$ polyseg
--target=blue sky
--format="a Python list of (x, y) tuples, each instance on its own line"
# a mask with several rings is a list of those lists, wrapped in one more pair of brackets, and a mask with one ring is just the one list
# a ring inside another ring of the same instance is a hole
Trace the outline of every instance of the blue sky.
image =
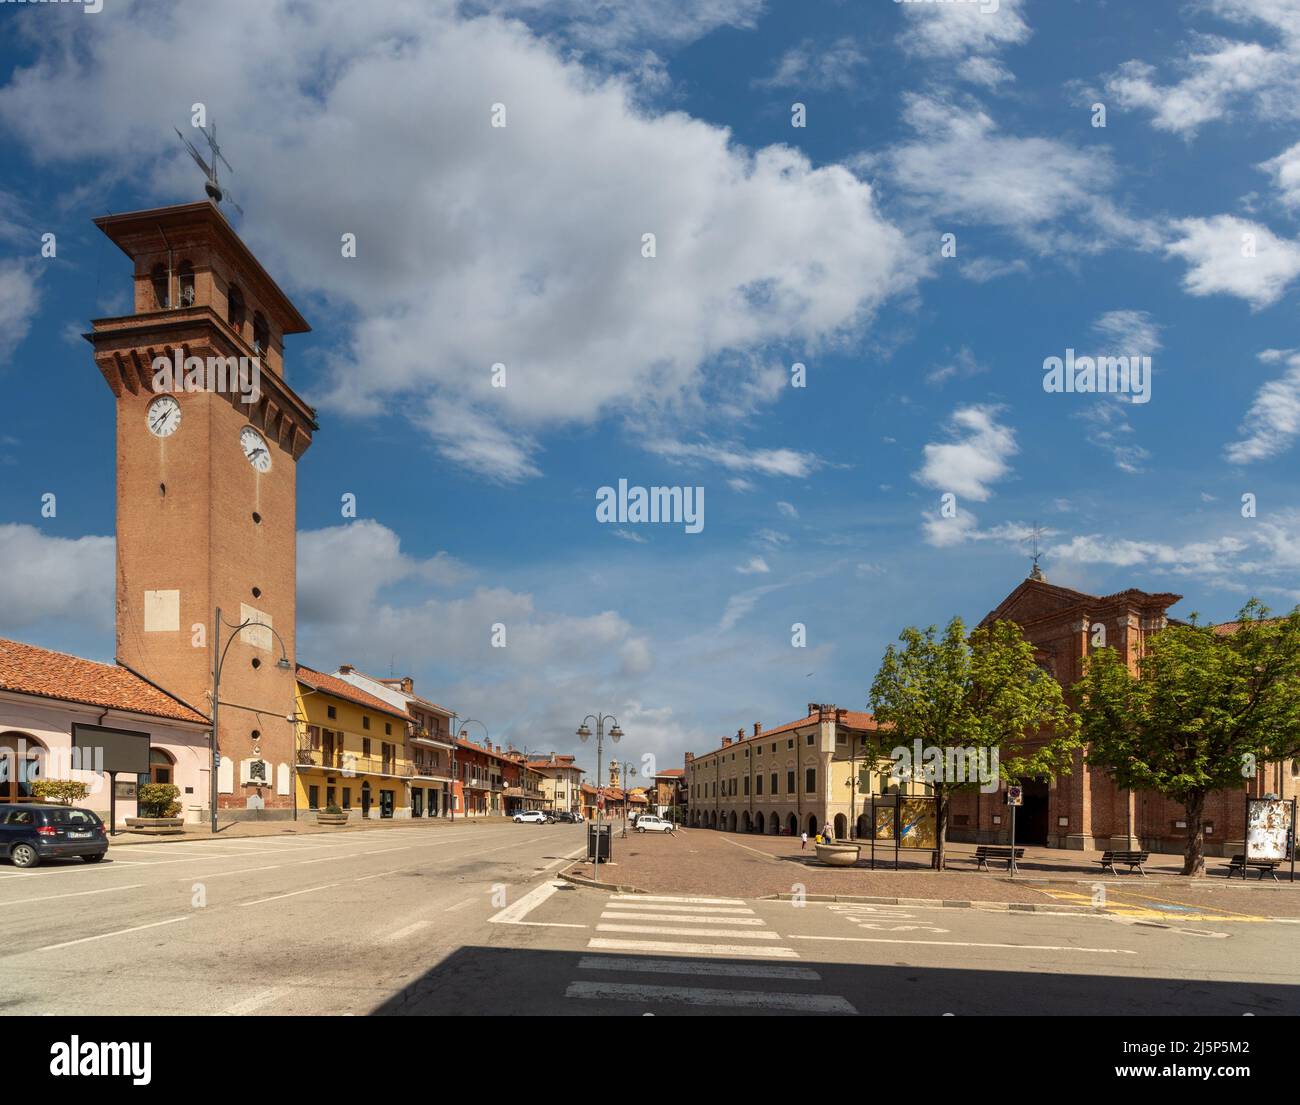
[[(500, 741), (569, 752), (582, 714), (612, 710), (628, 735), (621, 752), (671, 765), (742, 726), (790, 721), (812, 700), (861, 709), (882, 651), (904, 625), (983, 616), (1028, 573), (1027, 527), (1039, 522), (1048, 579), (1097, 594), (1133, 587), (1185, 594), (1175, 613), (1226, 621), (1253, 594), (1278, 609), (1300, 602), (1300, 353), (1295, 319), (1300, 268), (1300, 0), (936, 4), (528, 0), (374, 5), (107, 1), (95, 15), (71, 5), (0, 5), (0, 398), (0, 633), (102, 659), (112, 659), (113, 405), (80, 334), (92, 319), (127, 309), (128, 263), (89, 221), (98, 214), (200, 198), (201, 182), (174, 137), (200, 101), (216, 121), (244, 215), (234, 223), (314, 327), (287, 344), (289, 381), (318, 408), (321, 430), (299, 469), (301, 660), (411, 673), (427, 696), (484, 720)], [(618, 483), (705, 488), (705, 529), (597, 523), (596, 489)], [(1044, 360), (1085, 353), (1151, 357), (1151, 401), (1043, 391)], [(357, 234), (358, 258), (341, 258), (340, 234)], [(39, 257), (43, 233), (57, 234), (57, 259)], [(340, 497), (356, 494), (359, 518), (341, 518)], [(43, 493), (58, 495), (57, 518), (40, 516)], [(506, 104), (507, 127), (490, 127), (491, 104)], [(807, 365), (807, 387), (789, 386), (794, 362)], [(506, 388), (491, 387), (492, 363), (506, 364)], [(507, 626), (507, 648), (489, 645), (496, 622)], [(806, 625), (807, 647), (791, 647), (793, 623)], [(957, 517), (940, 517), (943, 494), (956, 496)]]

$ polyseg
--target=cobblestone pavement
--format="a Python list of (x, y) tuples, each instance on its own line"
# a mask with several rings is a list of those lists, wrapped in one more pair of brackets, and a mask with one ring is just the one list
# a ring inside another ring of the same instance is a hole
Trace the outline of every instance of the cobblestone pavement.
[[(1146, 879), (1137, 874), (1103, 875), (1089, 853), (1052, 854), (1047, 849), (1031, 849), (1014, 880), (1003, 871), (977, 872), (972, 845), (951, 845), (947, 872), (929, 871), (929, 852), (902, 858), (900, 871), (892, 870), (893, 852), (877, 853), (877, 867), (830, 868), (817, 865), (812, 843), (802, 852), (799, 839), (735, 834), (703, 829), (680, 829), (672, 835), (630, 833), (624, 840), (615, 828), (614, 864), (601, 866), (601, 880), (653, 893), (708, 894), (753, 898), (782, 894), (868, 896), (1089, 907), (1099, 902), (1110, 911), (1139, 919), (1246, 920), (1262, 917), (1300, 918), (1300, 884), (1218, 879), (1189, 880), (1176, 876), (1177, 857), (1165, 857)], [(569, 869), (570, 874), (591, 877), (591, 864), (582, 862)], [(1210, 870), (1223, 862), (1210, 861)]]

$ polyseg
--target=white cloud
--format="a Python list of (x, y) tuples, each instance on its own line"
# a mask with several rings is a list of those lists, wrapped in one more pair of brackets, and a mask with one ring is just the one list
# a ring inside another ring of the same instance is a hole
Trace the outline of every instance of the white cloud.
[(115, 540), (112, 536), (56, 537), (45, 534), (34, 526), (23, 524), (0, 524), (0, 561), (6, 568), (0, 575), (0, 632), (9, 634), (42, 622), (72, 621), (98, 632), (110, 631), (114, 623)]
[(820, 467), (821, 461), (812, 454), (790, 449), (745, 449), (739, 446), (722, 446), (699, 443), (690, 443), (661, 438), (650, 438), (645, 443), (645, 447), (651, 452), (669, 459), (715, 464), (725, 470), (771, 476), (804, 478)]
[(757, 87), (778, 88), (794, 87), (820, 91), (835, 89), (844, 90), (853, 88), (858, 81), (858, 72), (867, 62), (867, 57), (853, 37), (845, 36), (825, 46), (820, 45), (811, 39), (806, 39), (786, 50), (772, 75), (754, 82)]
[(1262, 170), (1271, 174), (1282, 201), (1289, 208), (1300, 209), (1300, 142), (1258, 166)]
[(1159, 241), (1154, 229), (1125, 215), (1105, 194), (1117, 179), (1112, 159), (1107, 149), (1077, 147), (1056, 139), (1002, 135), (992, 117), (977, 103), (930, 95), (908, 94), (904, 99), (904, 120), (916, 135), (879, 155), (859, 159), (863, 170), (882, 169), (901, 198), (937, 222), (997, 226), (1042, 254), (1055, 254), (1063, 250), (1096, 252), (1118, 242), (1150, 248)]
[(1300, 434), (1300, 352), (1291, 351), (1286, 359), (1286, 368), (1282, 376), (1261, 385), (1239, 428), (1243, 437), (1225, 447), (1225, 458), (1231, 463), (1244, 464), (1277, 456), (1289, 449)]
[(952, 378), (966, 378), (987, 372), (988, 366), (980, 363), (970, 348), (963, 345), (947, 363), (936, 367), (929, 372), (926, 377), (927, 382), (933, 385), (941, 384)]
[(1050, 547), (1046, 553), (1051, 559), (1079, 564), (1102, 564), (1116, 567), (1131, 568), (1140, 566), (1153, 567), (1178, 574), (1216, 574), (1230, 571), (1233, 566), (1232, 558), (1249, 547), (1245, 538), (1223, 537), (1208, 541), (1195, 541), (1179, 545), (1154, 541), (1143, 541), (1091, 534), (1076, 536), (1064, 543)]
[(1105, 94), (1123, 108), (1150, 112), (1153, 127), (1190, 138), (1206, 123), (1232, 117), (1238, 110), (1270, 122), (1300, 118), (1300, 2), (1296, 0), (1209, 0), (1190, 9), (1204, 11), (1253, 31), (1263, 31), (1268, 41), (1251, 41), (1195, 32), (1182, 47), (1174, 63), (1175, 79), (1162, 83), (1155, 66), (1140, 60), (1129, 60), (1104, 79)]
[(899, 39), (905, 51), (923, 58), (958, 58), (971, 55), (990, 55), (1006, 47), (1025, 43), (1032, 32), (1022, 16), (1024, 0), (999, 0), (995, 3), (906, 3), (898, 5), (907, 24)]
[(1132, 309), (1107, 311), (1093, 322), (1093, 330), (1108, 346), (1107, 355), (1152, 355), (1162, 347), (1160, 334), (1163, 327), (1154, 321), (1149, 312)]
[(1081, 410), (1077, 416), (1088, 425), (1087, 438), (1089, 445), (1109, 453), (1116, 467), (1129, 474), (1139, 474), (1144, 471), (1144, 466), (1151, 453), (1134, 439), (1135, 431), (1128, 419), (1126, 408), (1118, 396), (1110, 397), (1098, 396), (1097, 401)]
[(1022, 259), (1007, 261), (994, 258), (980, 257), (961, 263), (960, 271), (964, 277), (976, 283), (982, 284), (1004, 276), (1027, 272), (1029, 265)]
[(1011, 470), (1007, 460), (1018, 452), (1014, 431), (997, 420), (1001, 409), (994, 406), (976, 405), (958, 408), (952, 415), (947, 428), (953, 442), (925, 444), (923, 466), (914, 476), (920, 483), (943, 492), (955, 493), (959, 498), (984, 502), (993, 494), (990, 485), (1005, 477)]
[(736, 567), (736, 571), (742, 574), (766, 574), (770, 572), (770, 568), (763, 557), (759, 556), (755, 556), (745, 563)]
[[(954, 516), (945, 517), (937, 511), (924, 514), (923, 533), (926, 543), (939, 548), (956, 546), (970, 542), (994, 542), (1010, 546), (1022, 545), (1032, 536), (1033, 527), (1023, 523), (1005, 523), (986, 529), (980, 527), (977, 516), (968, 509), (961, 508)], [(1041, 535), (1052, 531), (1040, 530)]]
[[(703, 391), (765, 390), (769, 366), (753, 354), (778, 341), (811, 347), (861, 332), (881, 303), (917, 279), (902, 234), (879, 214), (871, 186), (840, 165), (817, 165), (787, 145), (748, 150), (719, 125), (639, 106), (627, 81), (594, 73), (518, 23), (457, 17), (452, 0), (399, 0), (383, 6), (340, 4), (317, 8), (281, 0), (178, 3), (163, 20), (146, 18), (152, 6), (120, 0), (67, 50), (53, 39), (33, 41), (34, 64), (17, 70), (0, 97), (0, 118), (38, 159), (82, 163), (97, 158), (168, 200), (196, 195), (195, 169), (177, 149), (171, 127), (205, 87), (222, 90), (207, 101), (236, 169), (232, 183), (248, 215), (240, 229), (271, 271), (347, 327), (347, 337), (324, 363), (325, 386), (310, 398), (332, 411), (379, 417), (399, 409), (427, 431), (445, 458), (503, 481), (534, 476), (541, 434), (611, 414), (672, 409), (678, 424), (709, 418)], [(612, 23), (610, 42), (627, 40), (647, 17), (663, 32), (679, 17), (700, 31), (686, 4), (658, 4), (650, 16), (622, 3), (602, 10)], [(750, 17), (759, 5), (718, 2), (703, 17), (709, 26)], [(357, 234), (358, 257), (343, 261), (337, 245), (343, 230)], [(492, 388), (490, 365), (506, 363), (508, 387)], [(657, 234), (657, 258), (641, 257), (641, 234)], [(506, 104), (508, 127), (491, 128), (488, 109)], [(165, 57), (185, 57), (185, 66), (157, 64)]]
[(39, 272), (32, 263), (17, 259), (0, 259), (0, 362), (7, 361), (27, 335), (40, 303)]
[(1263, 308), (1277, 301), (1300, 272), (1300, 244), (1274, 235), (1267, 227), (1229, 215), (1220, 215), (1210, 218), (1193, 218), (1174, 221), (1172, 226), (1176, 236), (1165, 245), (1166, 254), (1183, 259), (1190, 266), (1183, 279), (1184, 289), (1191, 295), (1229, 294), (1245, 300), (1255, 309)]
[(776, 505), (779, 511), (787, 517), (797, 519), (799, 515), (797, 508), (791, 503), (784, 501), (778, 501)]

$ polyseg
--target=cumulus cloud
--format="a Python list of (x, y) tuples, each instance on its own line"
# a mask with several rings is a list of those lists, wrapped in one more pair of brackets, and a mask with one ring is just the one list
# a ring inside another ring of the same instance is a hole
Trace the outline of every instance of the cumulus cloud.
[(8, 360), (29, 332), (31, 322), (40, 306), (39, 271), (31, 262), (19, 259), (2, 259), (0, 263), (0, 364)]
[(992, 496), (991, 485), (1007, 476), (1011, 470), (1008, 460), (1018, 452), (1014, 431), (997, 420), (1002, 408), (986, 405), (973, 405), (955, 409), (946, 427), (952, 441), (924, 445), (922, 468), (913, 475), (920, 483), (943, 492), (951, 492), (962, 498), (983, 502)]
[[(175, 114), (204, 88), (238, 170), (232, 182), (248, 215), (241, 230), (272, 271), (311, 295), (347, 328), (345, 340), (327, 357), (313, 399), (327, 410), (380, 418), (399, 411), (426, 431), (447, 460), (508, 482), (537, 474), (538, 434), (613, 413), (670, 407), (702, 417), (698, 396), (723, 379), (727, 392), (754, 383), (768, 366), (743, 355), (779, 341), (812, 347), (862, 330), (881, 303), (916, 279), (902, 234), (880, 215), (871, 186), (840, 165), (817, 165), (787, 145), (746, 149), (725, 129), (678, 112), (656, 113), (638, 105), (627, 80), (586, 68), (555, 43), (494, 15), (465, 19), (450, 0), (396, 0), (392, 4), (310, 7), (283, 0), (178, 3), (157, 18), (157, 6), (121, 0), (79, 30), (75, 50), (41, 39), (32, 64), (15, 72), (0, 98), (0, 116), (34, 156), (51, 161), (99, 159), (169, 199), (195, 195), (194, 168), (174, 147)], [(758, 6), (717, 3), (707, 22), (734, 21)], [(622, 3), (608, 10), (614, 24), (634, 29), (642, 14)], [(652, 16), (664, 28), (691, 5), (659, 5)], [(340, 258), (339, 234), (357, 234), (357, 258)], [(492, 387), (491, 364), (506, 364), (508, 387)], [(492, 104), (506, 105), (507, 127), (490, 126)], [(645, 233), (656, 234), (657, 256), (641, 256)], [(185, 66), (158, 65), (159, 57), (185, 57)]]
[(115, 539), (111, 536), (55, 537), (27, 524), (0, 524), (0, 560), (6, 567), (0, 575), (0, 633), (11, 634), (37, 624), (71, 620), (94, 632), (111, 631), (114, 624)]
[(1177, 220), (1172, 225), (1174, 235), (1165, 247), (1167, 255), (1182, 259), (1189, 267), (1183, 278), (1183, 288), (1193, 296), (1228, 294), (1243, 299), (1255, 309), (1266, 307), (1277, 301), (1300, 272), (1300, 243), (1275, 236), (1266, 226), (1228, 215)]
[(900, 44), (909, 53), (924, 58), (988, 57), (1007, 47), (1024, 43), (1030, 38), (1031, 31), (1023, 16), (1024, 0), (1001, 0), (997, 3), (906, 3), (899, 6), (906, 25), (900, 36)]
[(1293, 210), (1300, 209), (1300, 143), (1297, 143), (1273, 158), (1259, 165), (1260, 169), (1272, 175), (1282, 203)]
[(1189, 10), (1207, 13), (1258, 34), (1259, 40), (1232, 38), (1220, 34), (1194, 33), (1180, 47), (1169, 79), (1163, 81), (1155, 65), (1136, 59), (1125, 62), (1103, 80), (1106, 95), (1123, 108), (1149, 112), (1154, 128), (1191, 138), (1208, 122), (1227, 119), (1239, 112), (1272, 122), (1300, 117), (1300, 0), (1209, 0)]

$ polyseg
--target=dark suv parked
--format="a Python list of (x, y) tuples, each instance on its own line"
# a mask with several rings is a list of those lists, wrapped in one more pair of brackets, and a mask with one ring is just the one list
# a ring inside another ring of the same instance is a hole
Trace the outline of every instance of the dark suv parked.
[(107, 827), (94, 812), (80, 808), (57, 805), (24, 803), (20, 804), (0, 804), (0, 858), (9, 858), (14, 865), (21, 868), (34, 867), (45, 859), (79, 856), (83, 861), (93, 863), (103, 859), (108, 849)]
[(555, 821), (565, 823), (573, 823), (577, 820), (575, 816), (571, 811), (560, 810), (552, 812), (551, 815)]

